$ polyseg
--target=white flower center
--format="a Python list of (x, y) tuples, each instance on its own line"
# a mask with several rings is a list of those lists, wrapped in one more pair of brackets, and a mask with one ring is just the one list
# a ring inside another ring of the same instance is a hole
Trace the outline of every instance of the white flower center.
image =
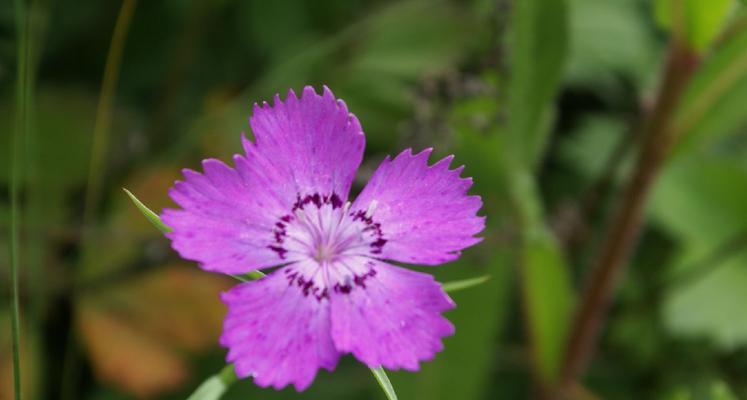
[(366, 211), (351, 211), (349, 202), (344, 204), (335, 193), (328, 195), (318, 194), (299, 196), (290, 213), (280, 218), (273, 229), (273, 243), (268, 247), (277, 253), (280, 259), (290, 261), (313, 260), (320, 265), (330, 264), (346, 256), (373, 256), (380, 253), (386, 241), (383, 237), (380, 225), (372, 219), (376, 205), (375, 201)]

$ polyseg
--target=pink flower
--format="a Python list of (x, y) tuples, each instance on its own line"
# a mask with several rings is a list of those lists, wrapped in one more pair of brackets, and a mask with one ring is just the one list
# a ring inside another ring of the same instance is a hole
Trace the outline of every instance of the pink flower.
[(325, 87), (322, 96), (306, 86), (300, 99), (291, 90), (284, 102), (277, 95), (273, 104), (255, 105), (250, 122), (256, 141), (241, 138), (246, 155), (234, 155), (234, 169), (215, 159), (203, 160), (203, 174), (184, 169), (184, 181), (176, 182), (169, 194), (182, 209), (166, 209), (161, 218), (174, 230), (168, 234), (174, 249), (184, 258), (197, 261), (204, 270), (236, 275), (264, 268), (279, 267), (260, 280), (240, 284), (222, 295), (228, 310), (220, 343), (229, 349), (227, 357), (240, 377), (252, 376), (258, 385), (280, 388), (292, 383), (298, 391), (309, 387), (320, 367), (333, 371), (341, 355), (350, 353), (369, 367), (418, 370), (420, 361), (432, 359), (443, 347), (441, 338), (453, 334), (455, 328), (441, 313), (455, 306), (431, 275), (394, 266), (384, 260), (418, 264), (436, 265), (458, 258), (461, 250), (480, 241), (476, 236), (484, 227), (484, 218), (476, 215), (482, 204), (480, 197), (466, 195), (473, 180), (459, 177), (463, 167), (450, 170), (451, 155), (428, 167), (429, 149), (414, 155), (410, 149), (383, 161), (354, 202), (347, 201), (354, 175), (362, 160), (365, 138), (357, 118)]

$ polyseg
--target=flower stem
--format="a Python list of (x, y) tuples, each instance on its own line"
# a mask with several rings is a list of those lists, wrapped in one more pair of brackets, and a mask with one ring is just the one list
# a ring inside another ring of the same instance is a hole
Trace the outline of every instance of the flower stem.
[(398, 400), (397, 396), (391, 383), (383, 367), (378, 367), (376, 368), (371, 368), (371, 372), (372, 372), (375, 378), (384, 392), (388, 400)]
[(579, 303), (565, 351), (562, 372), (562, 382), (566, 385), (571, 385), (584, 371), (593, 351), (598, 331), (611, 298), (618, 279), (634, 246), (642, 224), (645, 207), (650, 191), (672, 146), (677, 139), (676, 131), (672, 126), (672, 121), (681, 96), (695, 69), (698, 60), (697, 56), (675, 39), (670, 46), (670, 50), (663, 72), (663, 80), (652, 112), (646, 117), (642, 137), (644, 141), (631, 177), (628, 182), (623, 196), (605, 236), (601, 249), (592, 265), (591, 276), (585, 291)]

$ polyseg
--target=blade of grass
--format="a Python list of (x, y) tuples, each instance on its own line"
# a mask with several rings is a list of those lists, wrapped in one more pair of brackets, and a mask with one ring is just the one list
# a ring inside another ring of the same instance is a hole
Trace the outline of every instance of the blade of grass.
[(125, 43), (131, 20), (135, 10), (136, 0), (124, 0), (121, 7), (114, 29), (112, 39), (106, 61), (99, 100), (97, 106), (96, 116), (94, 124), (93, 139), (84, 207), (84, 223), (89, 223), (96, 210), (101, 195), (103, 176), (103, 164), (108, 146), (114, 98)]
[(157, 228), (163, 233), (167, 233), (171, 231), (170, 227), (163, 223), (159, 216), (142, 203), (138, 198), (125, 188), (122, 189), (129, 197), (141, 213)]
[[(42, 184), (43, 171), (41, 167), (41, 148), (45, 146), (40, 142), (38, 129), (39, 123), (35, 118), (37, 85), (37, 73), (43, 52), (49, 20), (50, 0), (29, 0), (27, 11), (28, 18), (27, 73), (27, 87), (25, 100), (27, 104), (27, 124), (23, 147), (23, 176), (25, 199), (20, 218), (25, 227), (41, 227), (49, 224), (48, 215), (49, 210), (54, 207), (46, 195), (46, 185)], [(20, 251), (23, 255), (26, 296), (28, 300), (24, 308), (24, 326), (28, 336), (36, 343), (43, 339), (43, 320), (45, 313), (45, 306), (50, 299), (48, 291), (47, 275), (43, 269), (44, 260), (48, 259), (49, 242), (42, 229), (26, 229)], [(47, 382), (49, 374), (46, 368), (34, 368), (31, 375), (32, 382), (28, 387), (43, 388), (26, 393), (27, 397), (45, 398), (45, 394), (54, 391)], [(36, 352), (28, 362), (34, 365), (44, 365), (49, 355), (43, 352)]]
[(490, 279), (490, 275), (486, 275), (478, 277), (472, 278), (450, 282), (444, 283), (442, 285), (442, 289), (446, 292), (453, 292), (473, 287), (484, 283)]
[(371, 372), (372, 372), (375, 378), (384, 392), (388, 400), (396, 400), (398, 399), (393, 387), (383, 367), (378, 367), (376, 368), (371, 368)]
[[(91, 259), (91, 249), (95, 246), (96, 236), (92, 228), (94, 219), (102, 194), (102, 184), (105, 170), (104, 162), (108, 145), (114, 98), (125, 43), (137, 2), (136, 0), (123, 0), (115, 24), (105, 63), (102, 85), (95, 116), (87, 182), (83, 207), (83, 238), (81, 244), (82, 251), (79, 260), (80, 268), (76, 269), (76, 277), (72, 284), (72, 293), (76, 292), (77, 280), (80, 276), (88, 274), (90, 266), (95, 265)], [(67, 344), (63, 361), (61, 399), (74, 399), (79, 397), (75, 394), (80, 366), (80, 347), (71, 328), (68, 334)], [(76, 325), (76, 316), (73, 312), (71, 319), (71, 327)]]
[(20, 346), (20, 291), (18, 271), (19, 267), (19, 216), (18, 193), (21, 163), (20, 156), (20, 146), (22, 139), (26, 134), (28, 123), (28, 60), (29, 22), (25, 3), (21, 0), (15, 0), (15, 11), (17, 31), (17, 75), (16, 98), (16, 124), (12, 140), (12, 150), (10, 174), (10, 208), (10, 236), (11, 240), (9, 253), (11, 274), (12, 309), (11, 323), (14, 396), (16, 400), (22, 400)]

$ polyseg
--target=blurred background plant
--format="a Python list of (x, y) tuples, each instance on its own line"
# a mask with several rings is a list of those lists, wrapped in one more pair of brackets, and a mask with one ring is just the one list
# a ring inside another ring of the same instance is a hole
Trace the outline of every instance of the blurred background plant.
[[(458, 328), (442, 353), (418, 373), (389, 373), (401, 399), (576, 398), (747, 399), (747, 15), (737, 0), (570, 0), (240, 1), (32, 0), (0, 3), (0, 278), (3, 299), (11, 299), (11, 158), (17, 155), (22, 388), (26, 399), (186, 398), (202, 381), (222, 368), (224, 351), (216, 345), (224, 310), (216, 294), (233, 283), (180, 261), (119, 188), (127, 187), (155, 211), (171, 204), (165, 193), (183, 166), (198, 168), (201, 157), (228, 158), (240, 149), (239, 133), (246, 129), (251, 104), (293, 87), (327, 84), (359, 116), (367, 135), (367, 153), (357, 190), (383, 157), (405, 147), (435, 147), (440, 156), (453, 152), (476, 182), (474, 192), (484, 197), (489, 226), (482, 244), (466, 252), (458, 262), (432, 270), (442, 282), (488, 274), (487, 283), (452, 294), (459, 307), (448, 315)], [(383, 396), (367, 369), (347, 357), (333, 374), (322, 372), (307, 392), (260, 390), (248, 380), (233, 385), (224, 399), (369, 399)], [(0, 307), (0, 399), (13, 398), (11, 306)], [(28, 124), (17, 123), (24, 109)]]

